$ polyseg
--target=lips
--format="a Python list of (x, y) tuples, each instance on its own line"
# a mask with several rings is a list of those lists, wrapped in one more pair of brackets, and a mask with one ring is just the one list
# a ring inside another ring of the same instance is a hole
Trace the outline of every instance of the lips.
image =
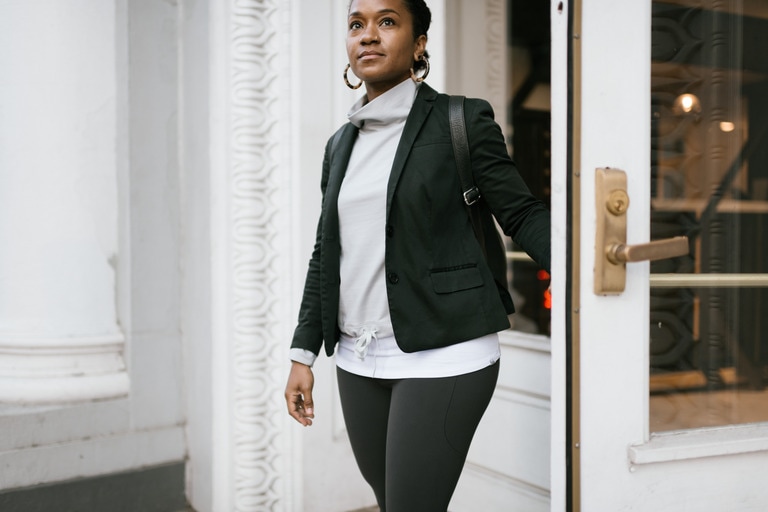
[(361, 52), (358, 56), (358, 59), (362, 60), (368, 58), (372, 58), (384, 56), (381, 53), (373, 51), (363, 51), (365, 52)]

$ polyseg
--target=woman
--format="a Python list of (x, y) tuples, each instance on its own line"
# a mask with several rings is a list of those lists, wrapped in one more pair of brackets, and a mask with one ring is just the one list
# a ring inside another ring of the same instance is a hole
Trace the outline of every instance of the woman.
[[(448, 98), (420, 82), (429, 70), (426, 49), (431, 13), (423, 0), (352, 0), (348, 15), (347, 51), (350, 62), (343, 76), (348, 87), (360, 87), (350, 82), (347, 72), (351, 70), (365, 85), (366, 94), (349, 110), (349, 122), (329, 140), (325, 153), (321, 183), (323, 194), (322, 211), (291, 351), (292, 366), (285, 393), (289, 414), (304, 426), (311, 425), (314, 415), (312, 365), (324, 342), (327, 355), (335, 354), (340, 396), (348, 434), (360, 471), (373, 489), (382, 512), (445, 511), (461, 473), (474, 432), (490, 400), (498, 376), (500, 351), (497, 332), (509, 327), (507, 314), (513, 310), (507, 291), (495, 283), (464, 205), (449, 131)], [(549, 268), (549, 213), (542, 203), (531, 196), (507, 154), (503, 137), (487, 101), (467, 99), (464, 107), (474, 179), (483, 197), (479, 207), (487, 220), (493, 214), (503, 229), (543, 267)]]

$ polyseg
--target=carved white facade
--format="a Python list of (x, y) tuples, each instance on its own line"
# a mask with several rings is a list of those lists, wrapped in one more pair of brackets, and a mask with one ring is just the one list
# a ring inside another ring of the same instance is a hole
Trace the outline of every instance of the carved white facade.
[[(44, 49), (60, 44), (42, 67), (53, 75), (89, 83), (64, 110), (45, 110), (45, 101), (30, 103), (63, 128), (39, 140), (16, 129), (24, 111), (0, 116), (0, 129), (24, 142), (20, 154), (39, 158), (43, 186), (30, 186), (23, 173), (4, 171), (24, 166), (0, 139), (0, 193), (29, 203), (25, 230), (36, 249), (18, 247), (7, 222), (0, 224), (0, 402), (16, 404), (0, 408), (0, 428), (17, 434), (0, 438), (0, 467), (15, 467), (13, 477), (0, 481), (0, 491), (187, 460), (187, 497), (198, 512), (266, 511), (341, 512), (374, 504), (373, 495), (357, 471), (347, 440), (335, 392), (333, 362), (322, 356), (315, 367), (317, 420), (311, 429), (300, 428), (285, 412), (283, 393), (288, 368), (287, 355), (319, 210), (319, 178), (323, 147), (358, 94), (343, 86), (345, 14), (349, 0), (242, 0), (134, 3), (127, 0), (73, 0), (64, 4), (50, 0), (46, 20), (72, 36), (72, 47), (41, 31), (37, 44)], [(507, 94), (506, 0), (448, 2), (433, 0), (434, 25), (430, 31), (431, 85), (441, 91), (488, 98), (505, 127)], [(455, 503), (476, 503), (473, 489), (502, 484), (546, 502), (545, 467), (536, 466), (532, 484), (508, 465), (488, 471), (482, 445)], [(514, 382), (501, 392), (501, 402), (519, 405), (523, 393), (539, 397), (525, 403), (547, 421), (546, 374), (537, 374), (523, 391)], [(543, 369), (549, 353), (546, 343), (505, 337), (503, 349), (514, 359), (528, 354)], [(26, 66), (32, 58), (10, 40), (22, 36), (20, 27), (0, 34), (0, 62)], [(33, 2), (0, 6), (0, 20), (40, 21)], [(0, 80), (0, 98), (45, 96), (45, 87)], [(60, 283), (16, 271), (28, 265), (67, 264)], [(62, 203), (60, 212), (52, 209), (63, 187), (89, 193), (80, 204)], [(7, 282), (33, 283), (23, 297), (8, 292)], [(38, 151), (53, 140), (72, 151), (69, 160), (54, 150)], [(76, 254), (60, 254), (64, 237), (75, 239)], [(52, 426), (35, 431), (31, 426), (42, 421)], [(35, 468), (43, 462), (53, 469), (42, 473)], [(57, 243), (47, 252), (42, 241)], [(0, 211), (12, 208), (3, 199)]]
[(225, 272), (222, 287), (215, 287), (214, 301), (222, 301), (222, 339), (216, 339), (216, 350), (226, 348), (223, 379), (227, 379), (229, 420), (221, 433), (229, 438), (230, 453), (224, 459), (230, 479), (219, 484), (231, 494), (216, 502), (222, 511), (293, 510), (290, 482), (292, 444), (286, 440), (290, 417), (286, 414), (282, 393), (287, 366), (286, 346), (290, 330), (287, 314), (290, 297), (290, 228), (292, 198), (289, 190), (293, 136), (291, 51), (293, 30), (285, 30), (293, 13), (291, 3), (282, 1), (232, 0), (228, 10), (228, 53), (221, 86), (226, 94), (222, 139), (222, 182), (228, 186), (216, 190), (221, 194), (223, 224), (214, 224), (213, 229), (226, 233), (223, 259), (218, 260)]

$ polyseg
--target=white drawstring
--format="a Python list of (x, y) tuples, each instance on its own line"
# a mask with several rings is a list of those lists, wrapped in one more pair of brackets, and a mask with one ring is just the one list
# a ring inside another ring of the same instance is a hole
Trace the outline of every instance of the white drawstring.
[(378, 331), (374, 328), (369, 330), (368, 328), (364, 328), (361, 335), (355, 340), (355, 353), (360, 360), (364, 360), (367, 354), (368, 347), (373, 340), (377, 339), (376, 332)]

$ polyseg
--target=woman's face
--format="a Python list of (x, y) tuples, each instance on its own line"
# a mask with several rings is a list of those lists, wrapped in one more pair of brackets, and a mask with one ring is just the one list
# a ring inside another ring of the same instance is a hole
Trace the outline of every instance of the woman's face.
[(349, 9), (346, 45), (350, 65), (354, 74), (365, 82), (369, 101), (408, 78), (414, 61), (424, 52), (427, 38), (422, 34), (414, 41), (412, 16), (405, 6), (403, 0), (353, 0)]

